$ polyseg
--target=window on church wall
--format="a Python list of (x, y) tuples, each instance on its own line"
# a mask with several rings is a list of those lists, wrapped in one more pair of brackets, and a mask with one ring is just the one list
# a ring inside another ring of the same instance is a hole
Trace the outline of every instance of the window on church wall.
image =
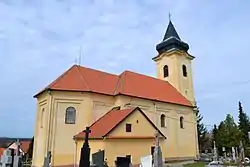
[(166, 116), (163, 114), (161, 114), (160, 119), (161, 127), (166, 127)]
[(166, 64), (163, 68), (163, 72), (164, 78), (168, 77), (169, 75), (169, 70), (167, 65)]
[(75, 124), (76, 114), (76, 109), (73, 107), (69, 107), (66, 109), (65, 118), (65, 123), (68, 124)]
[(183, 76), (186, 77), (187, 77), (187, 70), (186, 65), (182, 65)]
[(184, 125), (184, 119), (181, 115), (180, 120), (180, 128), (182, 128), (183, 130), (184, 126), (183, 123)]

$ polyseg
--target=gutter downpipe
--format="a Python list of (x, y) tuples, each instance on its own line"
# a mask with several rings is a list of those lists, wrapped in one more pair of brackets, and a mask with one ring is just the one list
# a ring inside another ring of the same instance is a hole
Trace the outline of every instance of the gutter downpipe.
[(75, 138), (73, 139), (74, 141), (74, 152), (73, 156), (74, 160), (73, 166), (76, 167), (76, 156), (77, 152), (76, 154), (77, 150), (77, 142)]
[(198, 139), (197, 128), (197, 118), (196, 114), (197, 112), (195, 106), (193, 110), (194, 112), (194, 123), (195, 137), (195, 156), (198, 160), (199, 156), (199, 154), (198, 154), (197, 155), (197, 151), (198, 149), (198, 153), (199, 153), (199, 145), (197, 139)]
[(50, 94), (49, 98), (50, 96), (49, 101), (49, 106), (48, 115), (49, 113), (48, 118), (48, 125), (47, 123), (48, 127), (47, 130), (46, 145), (46, 153), (45, 157), (46, 157), (49, 150), (49, 144), (50, 134), (51, 126), (50, 128), (51, 124), (51, 110), (52, 106), (51, 108), (52, 104), (52, 93), (49, 89), (48, 91), (49, 96)]
[(158, 119), (157, 108), (156, 103), (153, 102), (154, 107), (155, 117), (156, 118), (155, 121), (157, 128), (158, 126)]

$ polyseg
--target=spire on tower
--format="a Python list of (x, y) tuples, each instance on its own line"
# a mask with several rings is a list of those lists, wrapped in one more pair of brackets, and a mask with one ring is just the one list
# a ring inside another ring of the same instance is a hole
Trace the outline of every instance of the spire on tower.
[(166, 31), (164, 36), (163, 41), (171, 37), (174, 37), (180, 40), (181, 40), (173, 24), (172, 24), (171, 20), (169, 20), (169, 24)]
[(163, 38), (163, 41), (158, 44), (157, 43), (156, 50), (160, 53), (176, 49), (179, 50), (186, 52), (188, 51), (189, 47), (190, 46), (186, 43), (182, 41), (177, 32), (171, 20), (171, 15), (169, 12), (169, 23), (167, 29)]

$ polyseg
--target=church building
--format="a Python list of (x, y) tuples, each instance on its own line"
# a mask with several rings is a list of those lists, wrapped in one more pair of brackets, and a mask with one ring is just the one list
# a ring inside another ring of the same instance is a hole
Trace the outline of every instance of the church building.
[(37, 167), (42, 167), (46, 155), (50, 151), (52, 155), (51, 162), (51, 166), (76, 166), (79, 164), (80, 152), (84, 139), (84, 131), (86, 126), (90, 126), (89, 142), (92, 154), (104, 149), (108, 165), (112, 167), (117, 157), (131, 156), (132, 163), (136, 164), (140, 163), (140, 158), (144, 156), (150, 155), (155, 142), (154, 135), (157, 130), (160, 136), (160, 143), (164, 161), (169, 161), (194, 160), (199, 154), (197, 133), (196, 114), (194, 110), (195, 101), (192, 74), (192, 61), (194, 57), (188, 53), (189, 45), (182, 41), (170, 20), (165, 34), (163, 39), (156, 47), (158, 55), (152, 58), (155, 63), (157, 71), (157, 78), (130, 71), (125, 71), (118, 75), (116, 75), (78, 65), (74, 65), (54, 81), (41, 91), (34, 96), (37, 100), (37, 105), (32, 166)]

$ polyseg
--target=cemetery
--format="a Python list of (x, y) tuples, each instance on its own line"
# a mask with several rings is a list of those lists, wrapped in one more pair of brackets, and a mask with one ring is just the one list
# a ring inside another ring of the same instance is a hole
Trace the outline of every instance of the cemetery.
[[(217, 151), (216, 144), (214, 141), (213, 157), (213, 161), (209, 163), (205, 163), (199, 162), (185, 164), (164, 164), (162, 153), (159, 140), (160, 140), (160, 135), (159, 131), (156, 131), (155, 136), (155, 142), (154, 147), (152, 150), (151, 155), (141, 157), (140, 164), (132, 164), (132, 157), (129, 155), (122, 157), (116, 157), (115, 163), (114, 161), (115, 167), (130, 167), (136, 166), (141, 167), (158, 167), (173, 166), (196, 167), (211, 167), (215, 166), (219, 167), (228, 166), (226, 167), (235, 166), (243, 167), (248, 166), (249, 161), (247, 163), (244, 153), (244, 149), (241, 141), (240, 143), (239, 152), (237, 148), (232, 148), (232, 153), (230, 163), (225, 163), (226, 154), (223, 160), (223, 157), (219, 157)], [(82, 167), (114, 167), (114, 166), (109, 166), (106, 161), (105, 154), (105, 150), (100, 150), (97, 152), (90, 155), (91, 149), (89, 145), (89, 137), (91, 133), (90, 127), (86, 127), (84, 131), (85, 134), (84, 138), (84, 142), (81, 149), (79, 163), (75, 166)], [(26, 166), (22, 162), (22, 158), (19, 151), (20, 149), (20, 144), (18, 139), (15, 144), (17, 145), (17, 149), (10, 148), (5, 150), (0, 160), (0, 167), (19, 167)], [(44, 163), (43, 167), (51, 167), (51, 158), (53, 155), (49, 151), (44, 159)]]
[[(89, 135), (91, 131), (89, 127), (85, 127), (87, 128), (84, 130), (85, 134), (83, 146), (82, 145), (80, 156), (79, 167), (108, 167), (108, 165), (105, 159), (105, 150), (100, 150), (94, 154), (90, 155), (91, 148), (89, 146)], [(141, 157), (141, 163), (136, 165), (138, 165), (142, 167), (163, 167), (162, 154), (161, 149), (159, 143), (160, 135), (158, 131), (156, 131), (155, 136), (155, 145), (153, 150), (152, 151), (152, 155), (144, 156), (146, 157)], [(14, 149), (6, 149), (1, 157), (0, 166), (3, 167), (20, 167), (24, 166), (21, 161), (21, 156), (19, 150), (18, 152), (20, 145), (18, 140), (16, 143), (18, 148)], [(132, 167), (132, 156), (128, 155), (124, 157), (117, 157), (115, 162), (114, 163), (116, 167)], [(51, 158), (53, 155), (49, 151), (44, 159), (44, 163), (43, 167), (50, 167), (51, 165)], [(92, 156), (92, 161), (90, 161), (90, 156)]]

